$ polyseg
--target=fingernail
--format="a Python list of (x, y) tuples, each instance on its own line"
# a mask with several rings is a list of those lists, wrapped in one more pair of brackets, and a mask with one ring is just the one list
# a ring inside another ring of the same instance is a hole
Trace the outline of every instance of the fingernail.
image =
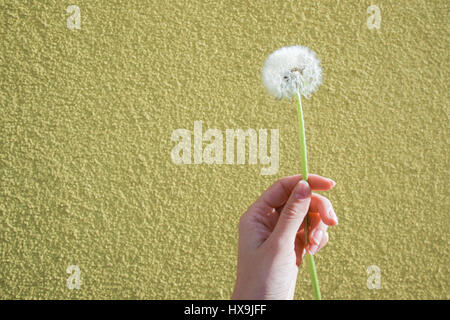
[(312, 237), (312, 241), (316, 244), (318, 245), (320, 243), (322, 236), (322, 232), (323, 234), (322, 230), (318, 229), (316, 230), (315, 230), (311, 236)]
[(298, 199), (305, 199), (311, 197), (311, 189), (309, 185), (305, 180), (301, 180), (297, 188), (295, 196)]
[(334, 221), (335, 221), (336, 225), (338, 224), (338, 219), (336, 213), (335, 213), (333, 208), (331, 208), (328, 213), (329, 217)]
[(309, 250), (309, 252), (312, 256), (313, 255), (317, 252), (318, 249), (318, 246), (316, 245), (312, 245)]
[(327, 179), (332, 183), (332, 187), (333, 187), (337, 184), (336, 183), (334, 180), (330, 179)]

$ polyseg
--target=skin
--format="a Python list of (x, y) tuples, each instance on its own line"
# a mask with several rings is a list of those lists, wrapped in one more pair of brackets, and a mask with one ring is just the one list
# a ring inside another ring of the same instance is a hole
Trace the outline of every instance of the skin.
[[(298, 271), (306, 250), (311, 254), (317, 253), (328, 241), (328, 226), (335, 226), (338, 221), (330, 201), (326, 198), (311, 191), (327, 191), (335, 186), (335, 181), (318, 175), (310, 174), (307, 182), (301, 180), (301, 175), (285, 177), (277, 181), (264, 192), (249, 208), (242, 216), (239, 223), (239, 234), (237, 279), (232, 299), (293, 299)], [(309, 240), (305, 248), (305, 238), (304, 221), (307, 213), (309, 217), (308, 230)]]

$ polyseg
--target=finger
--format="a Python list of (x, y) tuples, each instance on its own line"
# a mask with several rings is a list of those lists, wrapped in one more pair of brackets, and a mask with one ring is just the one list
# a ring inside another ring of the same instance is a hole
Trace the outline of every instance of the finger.
[(325, 232), (319, 245), (318, 251), (317, 252), (323, 248), (328, 242), (329, 238), (329, 236), (328, 232)]
[(319, 213), (317, 212), (309, 212), (308, 215), (308, 244), (314, 244), (318, 245), (319, 244), (321, 239), (322, 233), (323, 232), (327, 230), (328, 226), (323, 223)]
[(310, 211), (313, 212), (317, 212), (319, 213), (321, 218), (324, 223), (330, 226), (333, 226), (338, 224), (338, 220), (331, 203), (330, 200), (323, 196), (318, 194), (313, 193), (312, 195), (310, 207)]
[[(255, 203), (260, 206), (262, 205), (269, 208), (276, 208), (280, 207), (285, 204), (288, 199), (294, 188), (299, 182), (302, 178), (301, 174), (282, 178), (277, 181), (265, 191)], [(332, 180), (318, 175), (312, 174), (308, 174), (308, 184), (312, 190), (320, 191), (324, 191), (329, 190), (334, 187), (336, 183)]]
[(294, 188), (286, 204), (281, 212), (277, 223), (271, 236), (282, 241), (294, 241), (297, 233), (308, 211), (311, 199), (311, 189), (306, 181), (301, 180)]
[(304, 256), (306, 252), (305, 248), (305, 244), (304, 229), (301, 228), (298, 232), (296, 238), (295, 243), (296, 263), (297, 266), (300, 266), (302, 262)]
[(308, 238), (308, 245), (307, 243), (308, 250), (311, 249), (317, 250), (318, 245), (319, 246), (322, 239), (325, 233), (327, 232), (328, 226), (323, 223), (318, 213), (312, 214), (310, 213), (308, 214), (311, 226), (309, 229)]
[(324, 231), (321, 235), (321, 239), (318, 245), (315, 244), (311, 245), (308, 246), (307, 251), (312, 255), (316, 254), (316, 253), (326, 245), (329, 239), (329, 237), (328, 232)]
[(310, 211), (309, 211), (307, 220), (308, 224), (308, 235), (310, 236), (313, 232), (313, 231), (319, 227), (321, 222), (322, 222), (320, 215), (318, 212), (311, 212), (311, 205), (310, 207)]

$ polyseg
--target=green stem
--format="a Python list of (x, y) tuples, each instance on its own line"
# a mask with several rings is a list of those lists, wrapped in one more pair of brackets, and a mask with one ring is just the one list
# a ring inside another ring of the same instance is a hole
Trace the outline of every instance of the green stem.
[(303, 114), (301, 99), (301, 95), (298, 91), (297, 93), (298, 109), (297, 107), (299, 125), (300, 131), (300, 136), (301, 158), (301, 172), (303, 180), (307, 181), (308, 179), (308, 175), (307, 154), (306, 139), (305, 134), (305, 130)]
[[(307, 151), (306, 142), (305, 130), (302, 106), (301, 99), (301, 95), (298, 91), (297, 93), (298, 109), (297, 107), (300, 135), (301, 157), (301, 172), (303, 180), (308, 181)], [(321, 300), (321, 296), (320, 291), (314, 259), (313, 255), (306, 253), (306, 258), (311, 278), (314, 294), (315, 300)], [(305, 247), (308, 242), (308, 215), (305, 219)]]

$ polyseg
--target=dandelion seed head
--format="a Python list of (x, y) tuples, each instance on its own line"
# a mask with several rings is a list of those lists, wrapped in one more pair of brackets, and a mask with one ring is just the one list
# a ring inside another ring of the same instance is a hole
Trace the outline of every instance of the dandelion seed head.
[(320, 65), (320, 61), (316, 56), (315, 52), (304, 46), (296, 45), (281, 48), (271, 53), (265, 62), (262, 71), (262, 80), (269, 93), (278, 99), (295, 97), (298, 92), (308, 99), (312, 93), (315, 92), (322, 82), (322, 70)]

